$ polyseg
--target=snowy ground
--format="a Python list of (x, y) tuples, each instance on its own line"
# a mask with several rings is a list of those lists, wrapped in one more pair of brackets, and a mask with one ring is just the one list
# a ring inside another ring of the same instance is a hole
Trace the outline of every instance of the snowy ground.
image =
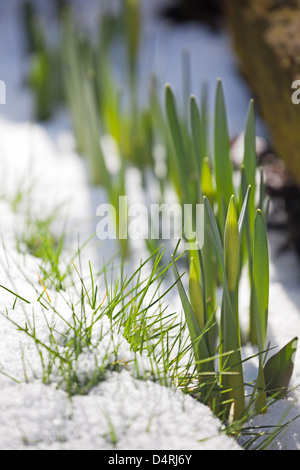
[[(16, 254), (15, 235), (23, 229), (22, 213), (13, 213), (10, 202), (5, 201), (0, 202), (2, 247), (0, 255), (1, 259), (0, 283), (32, 303), (28, 306), (18, 301), (13, 310), (14, 296), (5, 290), (1, 290), (1, 308), (0, 327), (0, 369), (2, 373), (9, 374), (10, 378), (0, 374), (1, 405), (0, 440), (2, 449), (219, 449), (240, 449), (235, 442), (220, 432), (220, 424), (208, 409), (191, 398), (158, 385), (150, 381), (144, 382), (136, 379), (131, 371), (113, 372), (86, 396), (75, 396), (70, 403), (66, 393), (41, 383), (41, 363), (33, 341), (20, 332), (5, 317), (6, 313), (15, 322), (22, 325), (35, 312), (35, 325), (38, 337), (43, 341), (49, 332), (38, 301), (35, 289), (41, 290), (37, 273), (39, 269), (38, 260), (28, 255)], [(2, 119), (0, 124), (1, 140), (1, 160), (5, 169), (6, 196), (14, 194), (14, 185), (9, 176), (26, 174), (31, 165), (38, 174), (31, 197), (34, 202), (32, 209), (38, 214), (45, 213), (58, 202), (57, 193), (61, 201), (71, 199), (72, 204), (68, 213), (72, 222), (73, 244), (77, 233), (88, 232), (88, 221), (92, 217), (89, 191), (82, 162), (76, 155), (68, 156), (65, 151), (59, 151), (43, 128), (26, 124), (15, 124)], [(49, 297), (62, 316), (69, 317), (69, 307), (48, 288)], [(125, 341), (114, 336), (114, 341), (121, 341), (118, 353), (119, 360), (131, 360), (131, 354)], [(92, 249), (83, 252), (83, 263), (100, 255), (92, 243)], [(85, 373), (94, 371), (88, 355), (80, 366)], [(98, 354), (106, 352), (108, 346), (105, 342)], [(57, 176), (58, 158), (61, 171)], [(107, 248), (99, 246), (103, 250), (107, 256)]]
[[(25, 214), (13, 212), (10, 200), (15, 196), (17, 190), (32, 187), (29, 200), (33, 213), (40, 214), (54, 209), (62, 201), (70, 223), (70, 244), (67, 257), (76, 244), (77, 232), (82, 242), (95, 228), (95, 206), (106, 199), (101, 189), (93, 190), (89, 187), (83, 162), (74, 152), (67, 118), (62, 112), (53, 122), (43, 126), (31, 123), (32, 109), (31, 98), (22, 86), (23, 64), (20, 45), (20, 36), (16, 34), (14, 9), (19, 2), (15, 0), (5, 5), (1, 3), (0, 78), (7, 83), (7, 105), (1, 105), (0, 133), (1, 183), (0, 195), (6, 197), (0, 201), (1, 226), (0, 233), (3, 245), (0, 250), (0, 284), (12, 290), (30, 301), (28, 305), (18, 301), (13, 309), (14, 296), (1, 288), (0, 325), (0, 371), (11, 377), (0, 374), (0, 449), (212, 449), (237, 450), (242, 449), (236, 442), (220, 432), (220, 423), (207, 408), (186, 396), (148, 381), (137, 380), (132, 370), (113, 372), (86, 396), (74, 396), (71, 402), (63, 391), (42, 384), (40, 359), (33, 342), (15, 328), (3, 315), (7, 313), (16, 322), (24, 323), (26, 314), (31, 318), (33, 308), (36, 315), (36, 327), (42, 339), (47, 333), (44, 317), (38, 314), (40, 306), (36, 301), (36, 289), (40, 289), (37, 260), (28, 254), (21, 255), (16, 252), (15, 235), (22, 230)], [(200, 75), (214, 84), (218, 75), (223, 78), (232, 133), (240, 132), (243, 127), (250, 93), (236, 74), (235, 62), (231, 55), (227, 38), (206, 36), (211, 34), (204, 28), (188, 30), (179, 30), (173, 41), (173, 58), (170, 62), (176, 67), (180, 60), (176, 54), (182, 45), (191, 47), (193, 57), (210, 57), (205, 63), (205, 74)], [(300, 272), (298, 260), (292, 251), (278, 255), (283, 238), (280, 233), (270, 232), (270, 265), (271, 273), (269, 327), (269, 338), (274, 346), (280, 347), (300, 333)], [(297, 387), (287, 399), (279, 401), (269, 409), (267, 414), (254, 420), (253, 426), (275, 426), (296, 418), (300, 413), (300, 391)], [(300, 419), (295, 419), (272, 445), (277, 449), (300, 450)], [(108, 260), (117, 247), (101, 243), (95, 238), (84, 254), (84, 262), (94, 256), (98, 263), (104, 254)], [(300, 385), (300, 361), (298, 352), (291, 387)], [(130, 358), (131, 353), (125, 341), (120, 338), (119, 359)], [(253, 360), (245, 365), (247, 379), (255, 378), (257, 363)], [(175, 79), (176, 75), (169, 70), (164, 77), (176, 88), (180, 86)], [(242, 312), (247, 310), (248, 294), (246, 286), (241, 298)], [(62, 315), (70, 315), (60, 299), (56, 299)], [(83, 358), (82, 370), (89, 371), (89, 357)], [(253, 354), (252, 349), (247, 346), (244, 351), (245, 355)], [(258, 123), (258, 133), (264, 133), (263, 126)], [(195, 81), (199, 70), (196, 66), (193, 75)], [(55, 292), (48, 292), (54, 303)], [(203, 61), (193, 61), (201, 68)], [(242, 323), (246, 324), (246, 313)]]

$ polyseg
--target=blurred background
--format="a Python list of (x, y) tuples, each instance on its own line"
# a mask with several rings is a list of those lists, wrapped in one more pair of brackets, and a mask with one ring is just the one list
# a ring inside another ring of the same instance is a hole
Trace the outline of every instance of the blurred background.
[[(140, 0), (139, 5), (139, 17), (134, 19), (134, 1), (132, 1), (131, 19), (124, 19), (124, 1), (120, 0), (13, 0), (0, 5), (0, 79), (6, 83), (6, 104), (0, 107), (1, 117), (16, 122), (30, 121), (43, 123), (55, 122), (65, 128), (72, 127), (76, 135), (76, 110), (81, 105), (70, 102), (70, 74), (66, 81), (65, 26), (66, 12), (71, 13), (75, 23), (81, 56), (84, 60), (91, 57), (92, 62), (85, 64), (88, 77), (98, 77), (107, 66), (102, 82), (114, 82), (112, 89), (102, 87), (102, 94), (110, 96), (111, 101), (120, 93), (120, 102), (141, 108), (147, 106), (154, 76), (158, 98), (163, 104), (165, 83), (170, 83), (183, 113), (189, 96), (193, 94), (199, 98), (205, 89), (208, 121), (212, 120), (212, 112), (216, 81), (220, 77), (224, 86), (233, 157), (240, 161), (240, 137), (243, 133), (249, 100), (255, 98), (257, 117), (258, 157), (264, 166), (266, 185), (274, 203), (269, 226), (276, 228), (288, 228), (291, 241), (300, 252), (299, 199), (300, 166), (299, 161), (299, 110), (291, 101), (291, 83), (297, 77), (299, 41), (297, 25), (299, 21), (299, 2), (291, 0), (285, 3), (268, 0), (263, 2), (234, 0), (224, 9), (224, 2), (213, 0), (209, 2), (192, 0)], [(103, 109), (99, 121), (107, 119), (113, 128), (114, 116), (105, 116)], [(73, 64), (66, 65), (72, 73)], [(142, 154), (139, 142), (137, 153)], [(134, 97), (130, 87), (135, 89)], [(95, 50), (90, 44), (96, 44)]]

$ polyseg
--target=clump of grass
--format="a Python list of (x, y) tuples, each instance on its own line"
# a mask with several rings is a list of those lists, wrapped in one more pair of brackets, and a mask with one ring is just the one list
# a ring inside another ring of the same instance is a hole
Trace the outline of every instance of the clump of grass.
[(63, 262), (63, 251), (65, 247), (66, 235), (65, 225), (63, 222), (61, 228), (58, 228), (58, 216), (60, 208), (58, 207), (47, 215), (40, 217), (33, 213), (31, 206), (30, 198), (22, 194), (22, 205), (15, 209), (18, 213), (25, 212), (24, 222), (18, 228), (16, 236), (16, 246), (17, 252), (25, 254), (26, 253), (31, 255), (37, 259), (41, 276), (45, 282), (49, 277), (55, 280), (55, 289), (62, 289), (70, 270), (70, 265)]
[(22, 244), (27, 252), (33, 256), (41, 259), (46, 262), (47, 258), (47, 252), (56, 253), (56, 258), (58, 258), (63, 246), (63, 237), (55, 236), (51, 228), (54, 216), (50, 216), (46, 218), (38, 220), (26, 219), (26, 226), (24, 229), (24, 234), (17, 241), (17, 248), (19, 252)]
[[(30, 315), (25, 307), (31, 302), (10, 290), (12, 297), (22, 303), (24, 314), (24, 323), (16, 322), (13, 316), (6, 310), (5, 318), (9, 321), (21, 332), (27, 335), (35, 344), (40, 358), (43, 382), (47, 384), (54, 382), (71, 396), (78, 394), (86, 394), (106, 378), (109, 373), (127, 368), (138, 378), (154, 378), (166, 382), (167, 371), (160, 370), (161, 377), (157, 374), (155, 362), (152, 358), (146, 368), (140, 358), (147, 350), (150, 358), (150, 343), (155, 338), (160, 341), (159, 337), (165, 329), (162, 312), (153, 314), (150, 327), (144, 323), (135, 331), (135, 326), (149, 309), (149, 305), (141, 307), (150, 290), (161, 274), (157, 272), (160, 258), (156, 253), (153, 267), (148, 278), (142, 280), (141, 271), (149, 261), (145, 262), (128, 278), (122, 276), (109, 286), (106, 269), (95, 274), (89, 262), (89, 278), (85, 279), (73, 259), (72, 264), (74, 276), (67, 291), (57, 291), (49, 290), (49, 286), (54, 285), (56, 273), (47, 276), (47, 284), (32, 285), (36, 292), (38, 305), (33, 307)], [(36, 320), (37, 315), (43, 316), (48, 335), (39, 333)], [(123, 341), (128, 340), (129, 349), (124, 357), (118, 353)], [(156, 287), (153, 294), (153, 304), (158, 301), (154, 299), (157, 288)]]

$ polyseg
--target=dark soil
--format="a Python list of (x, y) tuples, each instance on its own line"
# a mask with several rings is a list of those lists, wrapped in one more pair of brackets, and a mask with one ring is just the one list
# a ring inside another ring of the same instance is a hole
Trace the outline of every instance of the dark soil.
[(282, 250), (294, 248), (300, 260), (300, 190), (299, 186), (287, 169), (283, 161), (276, 157), (271, 149), (259, 156), (259, 163), (263, 166), (266, 192), (269, 196), (272, 203), (272, 209), (269, 216), (268, 228), (276, 230), (286, 230), (288, 237), (285, 244), (282, 248)]
[(217, 32), (222, 24), (222, 0), (174, 0), (171, 5), (161, 9), (161, 14), (166, 17), (177, 23), (183, 23), (189, 21), (205, 23)]

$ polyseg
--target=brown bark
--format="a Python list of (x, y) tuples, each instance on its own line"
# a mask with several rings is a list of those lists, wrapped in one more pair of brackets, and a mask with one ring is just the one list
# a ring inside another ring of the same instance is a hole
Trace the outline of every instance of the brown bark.
[(282, 158), (300, 185), (300, 105), (294, 105), (291, 98), (294, 91), (291, 86), (293, 82), (300, 79), (300, 0), (230, 0), (224, 2), (226, 15), (233, 38), (234, 47), (239, 57), (241, 70), (249, 83), (260, 112), (269, 128), (273, 145), (278, 156)]

